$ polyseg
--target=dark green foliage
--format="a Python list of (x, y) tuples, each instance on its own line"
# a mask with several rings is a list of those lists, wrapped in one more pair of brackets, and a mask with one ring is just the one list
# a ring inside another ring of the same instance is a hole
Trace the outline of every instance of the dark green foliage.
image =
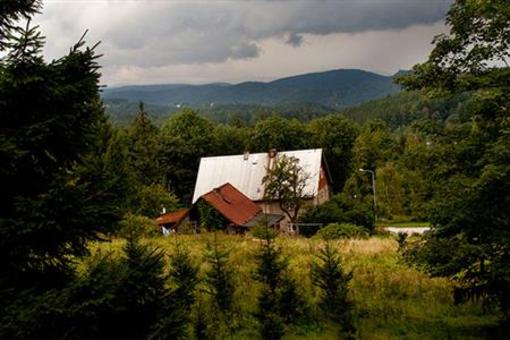
[(167, 211), (175, 211), (180, 205), (176, 196), (168, 191), (165, 187), (160, 184), (153, 184), (151, 185), (146, 185), (138, 187), (138, 191), (135, 196), (134, 200), (131, 201), (131, 210), (139, 214), (152, 218), (158, 217), (164, 207)]
[(316, 233), (315, 237), (326, 240), (342, 239), (353, 238), (358, 238), (362, 239), (364, 238), (368, 238), (369, 234), (365, 228), (356, 225), (350, 224), (335, 224), (330, 224), (322, 228)]
[(276, 295), (268, 286), (264, 286), (258, 299), (258, 310), (255, 315), (259, 322), (260, 332), (261, 339), (280, 339), (284, 334), (284, 324), (277, 308), (278, 304), (278, 300)]
[(18, 22), (22, 20), (29, 20), (34, 15), (39, 12), (42, 6), (42, 0), (23, 0), (15, 1), (5, 0), (0, 2), (0, 51), (4, 51), (5, 49), (12, 48), (12, 40), (11, 34), (15, 31), (19, 31)]
[(304, 125), (295, 119), (290, 120), (276, 116), (272, 116), (265, 119), (259, 120), (253, 129), (253, 133), (249, 145), (249, 150), (253, 152), (266, 152), (271, 149), (284, 150), (294, 150), (306, 148), (308, 146), (309, 134)]
[(154, 332), (151, 338), (156, 339), (179, 339), (188, 337), (190, 321), (191, 308), (195, 301), (195, 289), (199, 281), (198, 276), (199, 268), (193, 264), (189, 252), (185, 249), (178, 245), (175, 252), (170, 259), (170, 269), (169, 278), (172, 285), (172, 291), (164, 297), (165, 307), (154, 328)]
[(226, 315), (230, 314), (233, 308), (235, 288), (234, 283), (234, 272), (229, 261), (229, 252), (220, 245), (216, 238), (213, 244), (208, 244), (207, 250), (206, 259), (210, 267), (206, 274), (205, 281), (208, 287), (208, 292), (213, 298), (220, 311)]
[[(195, 310), (193, 321), (193, 333), (196, 339), (206, 339), (211, 338), (208, 333), (209, 323), (210, 322), (208, 317), (206, 308), (205, 308), (204, 304), (199, 301)], [(211, 316), (215, 319), (217, 317)]]
[(147, 246), (143, 246), (134, 238), (129, 238), (124, 249), (126, 256), (124, 260), (127, 272), (127, 274), (121, 282), (119, 289), (119, 297), (125, 309), (125, 314), (120, 317), (128, 326), (124, 326), (118, 335), (122, 338), (142, 338), (146, 337), (153, 323), (160, 315), (163, 310), (164, 302), (162, 298), (167, 292), (165, 285), (165, 279), (163, 275), (163, 253), (156, 249), (151, 249)]
[(349, 282), (352, 278), (352, 272), (346, 274), (343, 270), (339, 255), (329, 242), (327, 242), (319, 251), (317, 258), (318, 261), (312, 263), (311, 274), (313, 284), (321, 289), (321, 299), (320, 305), (325, 314), (332, 320), (341, 326), (343, 337), (350, 338), (354, 337), (355, 328), (352, 323), (352, 313), (353, 305), (348, 296), (348, 286)]
[(285, 323), (294, 323), (303, 317), (305, 305), (297, 290), (296, 283), (288, 274), (288, 263), (286, 259), (282, 257), (281, 249), (277, 248), (274, 244), (274, 235), (267, 226), (261, 247), (255, 256), (257, 261), (257, 266), (254, 276), (256, 280), (263, 284), (262, 289), (258, 299), (258, 309), (255, 315), (259, 322), (261, 335), (265, 339), (278, 339), (283, 336)]
[(308, 127), (311, 133), (311, 138), (310, 147), (322, 148), (323, 149), (329, 172), (333, 177), (332, 187), (334, 192), (340, 192), (351, 172), (353, 154), (352, 149), (358, 133), (358, 126), (351, 121), (341, 116), (336, 116), (331, 115), (314, 120), (309, 123)]
[(220, 155), (227, 155), (242, 154), (246, 149), (249, 138), (249, 129), (238, 126), (226, 125), (217, 125), (215, 128), (215, 136), (217, 144), (217, 149), (215, 150), (215, 154)]
[(93, 48), (85, 48), (82, 40), (75, 45), (66, 56), (47, 64), (38, 52), (43, 44), (36, 29), (26, 27), (12, 43), (7, 56), (0, 64), (0, 124), (2, 128), (0, 132), (0, 186), (2, 190), (0, 201), (0, 255), (3, 259), (0, 272), (4, 273), (0, 283), (1, 287), (19, 284), (18, 288), (29, 285), (37, 285), (48, 279), (52, 285), (60, 282), (67, 270), (70, 257), (87, 254), (86, 242), (97, 237), (97, 233), (112, 230), (122, 212), (120, 200), (123, 193), (122, 172), (118, 173), (110, 168), (105, 157), (109, 132), (105, 121), (98, 90), (99, 76), (97, 58)]
[(506, 61), (509, 56), (510, 2), (502, 0), (481, 1), (455, 1), (447, 16), (450, 32), (436, 37), (435, 46), (427, 62), (415, 66), (412, 73), (400, 80), (409, 89), (422, 89), (430, 95), (454, 95), (470, 91), (470, 97), (457, 121), (434, 135), (434, 151), (442, 156), (432, 169), (434, 195), (430, 205), (431, 219), (434, 226), (433, 232), (410, 254), (419, 259), (434, 274), (455, 277), (460, 285), (457, 297), (482, 298), (486, 301), (498, 301), (508, 320), (509, 314), (508, 294), (510, 290), (508, 262), (510, 255), (510, 216), (508, 206), (510, 202), (510, 190), (509, 117), (508, 108), (510, 101), (508, 80), (510, 71)]
[(38, 339), (42, 338), (55, 339), (83, 339), (119, 337), (125, 339), (145, 339), (150, 333), (150, 329), (163, 311), (164, 297), (167, 293), (163, 271), (162, 252), (142, 245), (135, 239), (129, 239), (124, 249), (124, 258), (115, 260), (108, 256), (98, 256), (92, 260), (84, 274), (78, 276), (63, 289), (52, 289), (40, 294), (32, 290), (23, 292), (10, 302), (0, 325), (0, 337), (12, 339)]
[(119, 228), (118, 235), (125, 238), (134, 237), (153, 237), (158, 235), (161, 233), (160, 229), (153, 219), (151, 219), (145, 216), (132, 214), (133, 213), (127, 213), (119, 223)]
[(293, 324), (297, 323), (307, 317), (308, 310), (305, 302), (300, 291), (299, 291), (296, 280), (291, 277), (287, 275), (282, 280), (280, 289), (279, 294), (280, 294), (278, 303), (279, 313), (283, 320), (287, 324)]
[(162, 184), (164, 179), (164, 172), (161, 163), (161, 145), (159, 133), (157, 127), (153, 125), (147, 113), (144, 108), (144, 104), (140, 102), (138, 114), (127, 131), (127, 137), (129, 145), (130, 155), (130, 163), (137, 177), (138, 182), (142, 185)]
[(224, 230), (229, 223), (219, 212), (205, 201), (200, 199), (197, 203), (197, 208), (199, 217), (200, 227), (209, 230), (209, 231)]
[(207, 155), (211, 155), (215, 149), (214, 126), (207, 120), (201, 117), (195, 112), (189, 109), (185, 109), (170, 118), (162, 127), (162, 163), (166, 172), (166, 184), (182, 201), (186, 202), (190, 201), (195, 180), (198, 169), (200, 158)]
[[(319, 223), (323, 226), (333, 223), (349, 223), (361, 226), (371, 233), (374, 227), (373, 210), (369, 199), (367, 203), (351, 198), (344, 194), (340, 194), (334, 196), (330, 201), (306, 211), (300, 218), (300, 222), (307, 223)], [(314, 229), (310, 230), (300, 227), (300, 231), (302, 231), (305, 236), (312, 236), (317, 230)]]

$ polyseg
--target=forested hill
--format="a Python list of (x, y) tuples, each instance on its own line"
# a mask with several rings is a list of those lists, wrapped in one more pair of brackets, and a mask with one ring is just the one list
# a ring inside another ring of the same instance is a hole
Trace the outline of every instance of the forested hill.
[(245, 82), (237, 84), (217, 83), (202, 85), (192, 85), (180, 84), (129, 86), (114, 88), (106, 88), (103, 92), (103, 97), (107, 103), (117, 100), (125, 100), (129, 102), (139, 102), (166, 107), (187, 106), (193, 107), (236, 104), (272, 106), (285, 104), (308, 103), (318, 104), (337, 109), (347, 107), (397, 92), (400, 88), (392, 82), (392, 77), (354, 69), (341, 69), (317, 73), (313, 73), (284, 78), (269, 82)]

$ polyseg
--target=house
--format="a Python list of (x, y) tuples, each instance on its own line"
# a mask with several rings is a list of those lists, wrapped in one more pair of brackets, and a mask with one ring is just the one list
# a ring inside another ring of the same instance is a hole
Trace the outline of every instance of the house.
[(200, 218), (201, 209), (205, 205), (215, 211), (221, 218), (223, 227), (230, 231), (243, 232), (248, 228), (267, 223), (270, 226), (278, 226), (280, 221), (285, 217), (280, 214), (265, 214), (260, 207), (229, 183), (227, 183), (215, 188), (201, 196), (194, 204), (190, 214), (191, 221), (198, 221)]
[(172, 212), (163, 214), (156, 219), (156, 222), (164, 233), (178, 230), (180, 224), (186, 221), (196, 226), (201, 222), (205, 209), (209, 218), (216, 216), (210, 223), (215, 225), (209, 225), (209, 227), (219, 227), (231, 232), (243, 232), (252, 227), (266, 224), (272, 227), (279, 227), (279, 222), (285, 217), (280, 214), (265, 214), (260, 207), (229, 183), (226, 183), (200, 196), (190, 209), (182, 209)]
[[(284, 215), (277, 201), (265, 199), (265, 189), (262, 181), (268, 170), (272, 168), (281, 156), (293, 157), (299, 160), (299, 164), (309, 176), (305, 189), (305, 199), (307, 205), (316, 206), (328, 201), (331, 196), (331, 177), (321, 149), (302, 150), (279, 152), (271, 150), (267, 153), (244, 154), (227, 156), (205, 157), (201, 158), (192, 203), (194, 204), (202, 197), (216, 188), (228, 183), (235, 188), (260, 208), (263, 213), (268, 214)], [(288, 226), (288, 218), (286, 217), (281, 223), (284, 227)]]

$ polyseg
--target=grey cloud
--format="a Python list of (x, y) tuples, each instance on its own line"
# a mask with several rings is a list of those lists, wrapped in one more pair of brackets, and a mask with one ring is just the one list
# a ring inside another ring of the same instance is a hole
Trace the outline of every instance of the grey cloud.
[(300, 47), (304, 40), (303, 36), (293, 32), (291, 33), (290, 33), (287, 40), (286, 39), (286, 43), (294, 47)]
[[(99, 1), (91, 2), (46, 3), (42, 18), (43, 28), (50, 31), (48, 40), (51, 44), (51, 35), (60, 36), (64, 33), (58, 30), (65, 24), (67, 33), (77, 37), (87, 27), (98, 39), (103, 41), (102, 50), (106, 54), (102, 62), (108, 65), (162, 66), (226, 61), (232, 59), (256, 58), (261, 52), (258, 42), (268, 38), (276, 38), (295, 47), (301, 46), (304, 34), (325, 35), (333, 33), (352, 33), (379, 30), (403, 29), (416, 24), (430, 24), (443, 19), (451, 0), (341, 0), (291, 1), (271, 0), (233, 1), (154, 1), (148, 0), (135, 2)], [(72, 22), (65, 18), (73, 17)]]
[(234, 59), (241, 59), (254, 58), (258, 56), (260, 52), (260, 47), (253, 43), (242, 43), (242, 44), (235, 46), (232, 47), (231, 58)]

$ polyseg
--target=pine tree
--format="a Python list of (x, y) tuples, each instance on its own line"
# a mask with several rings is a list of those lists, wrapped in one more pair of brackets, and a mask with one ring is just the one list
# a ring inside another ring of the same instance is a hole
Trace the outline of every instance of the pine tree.
[(229, 264), (229, 251), (220, 246), (215, 233), (215, 239), (212, 245), (208, 244), (206, 259), (210, 267), (209, 271), (206, 274), (205, 282), (208, 287), (208, 292), (213, 298), (220, 311), (228, 316), (232, 310), (235, 288), (233, 278), (234, 273)]
[(164, 264), (163, 259), (163, 252), (157, 249), (152, 249), (146, 245), (142, 245), (138, 239), (134, 237), (129, 237), (124, 250), (125, 256), (124, 263), (126, 270), (126, 274), (120, 284), (119, 291), (119, 301), (122, 305), (124, 309), (124, 313), (120, 316), (123, 321), (124, 326), (120, 327), (118, 335), (121, 338), (128, 338), (139, 339), (146, 338), (152, 325), (162, 312), (164, 307), (164, 297), (168, 292), (163, 271)]
[(352, 303), (348, 298), (348, 284), (352, 277), (352, 272), (346, 274), (343, 270), (338, 254), (328, 241), (323, 248), (321, 248), (317, 257), (319, 262), (313, 262), (311, 271), (312, 283), (316, 286), (320, 288), (322, 293), (320, 303), (320, 307), (330, 319), (338, 323), (342, 328), (343, 337), (353, 337), (354, 328), (352, 324)]
[[(117, 179), (123, 175), (112, 171), (104, 171), (103, 148), (101, 144), (103, 127), (107, 125), (99, 93), (99, 67), (94, 49), (86, 47), (83, 38), (62, 58), (46, 63), (40, 53), (44, 42), (37, 28), (28, 25), (24, 28), (17, 28), (18, 35), (9, 36), (7, 55), (0, 62), (0, 145), (0, 185), (2, 192), (0, 199), (0, 254), (2, 258), (0, 288), (13, 287), (20, 289), (33, 286), (46, 287), (57, 286), (64, 283), (72, 274), (68, 263), (73, 256), (82, 256), (88, 252), (86, 242), (97, 237), (97, 233), (111, 230), (119, 218), (118, 199), (122, 193)], [(40, 2), (26, 1), (35, 6)]]
[(295, 283), (289, 276), (287, 272), (288, 266), (288, 262), (283, 256), (281, 250), (274, 245), (274, 240), (275, 234), (270, 228), (266, 226), (262, 235), (263, 241), (261, 247), (256, 254), (256, 259), (258, 263), (255, 273), (255, 279), (263, 284), (262, 290), (258, 300), (258, 310), (255, 315), (260, 323), (260, 330), (262, 338), (267, 339), (278, 339), (282, 337), (284, 333), (284, 326), (285, 322), (294, 322), (300, 318), (304, 308), (304, 304), (297, 291)]
[(143, 101), (139, 105), (139, 110), (138, 114), (127, 131), (130, 145), (130, 161), (138, 180), (141, 185), (146, 185), (163, 184), (164, 174), (164, 170), (160, 163), (161, 145), (158, 128), (152, 123), (147, 112), (145, 111)]
[(174, 287), (171, 292), (164, 297), (165, 301), (165, 307), (162, 312), (151, 336), (152, 339), (176, 339), (187, 338), (190, 319), (191, 308), (195, 301), (195, 288), (199, 282), (198, 275), (199, 268), (193, 264), (189, 252), (178, 244), (176, 251), (171, 257), (169, 278)]
[(11, 46), (12, 44), (10, 40), (12, 32), (18, 30), (16, 23), (24, 19), (29, 20), (34, 15), (39, 12), (42, 6), (42, 0), (25, 0), (21, 1), (0, 1), (0, 51), (3, 51)]

